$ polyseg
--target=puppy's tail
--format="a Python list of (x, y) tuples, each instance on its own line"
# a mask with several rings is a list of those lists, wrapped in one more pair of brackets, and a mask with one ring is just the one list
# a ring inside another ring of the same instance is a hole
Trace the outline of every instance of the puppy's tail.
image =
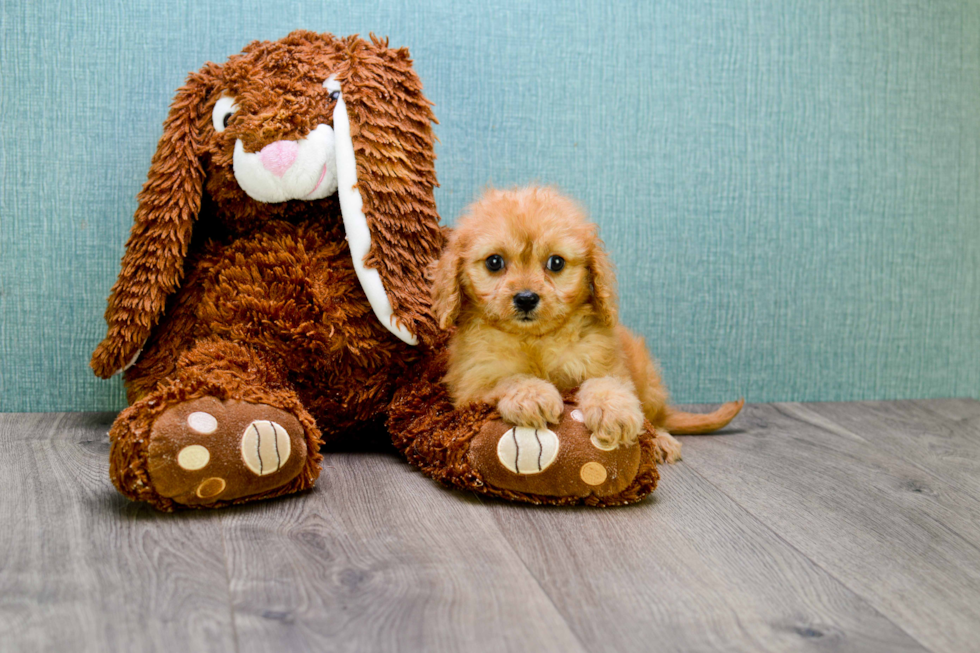
[(670, 433), (681, 435), (710, 433), (726, 426), (740, 411), (744, 404), (744, 399), (727, 403), (710, 414), (698, 414), (682, 412), (668, 405), (669, 398), (658, 368), (647, 350), (643, 339), (633, 334), (619, 324), (616, 329), (629, 371), (647, 418), (655, 425), (660, 426)]
[(676, 435), (705, 434), (715, 431), (724, 427), (739, 413), (744, 404), (744, 398), (736, 401), (726, 403), (713, 412), (706, 414), (699, 414), (683, 412), (670, 407), (666, 409), (667, 415), (663, 427), (670, 433)]

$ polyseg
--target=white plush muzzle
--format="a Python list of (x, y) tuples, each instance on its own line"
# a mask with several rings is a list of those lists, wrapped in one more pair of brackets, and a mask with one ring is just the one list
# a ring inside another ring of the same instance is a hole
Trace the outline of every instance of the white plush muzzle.
[(329, 126), (321, 123), (306, 138), (294, 141), (277, 141), (266, 146), (260, 152), (250, 153), (245, 151), (241, 138), (235, 142), (233, 162), (234, 175), (241, 188), (254, 200), (267, 203), (276, 203), (292, 200), (315, 200), (325, 198), (337, 191), (336, 149), (334, 130)]

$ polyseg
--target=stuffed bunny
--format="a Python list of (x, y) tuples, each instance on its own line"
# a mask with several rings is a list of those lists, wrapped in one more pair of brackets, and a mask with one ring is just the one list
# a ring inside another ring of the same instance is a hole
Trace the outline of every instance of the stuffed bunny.
[(108, 335), (93, 353), (92, 368), (104, 379), (124, 370), (130, 404), (111, 426), (110, 477), (121, 493), (161, 509), (217, 507), (310, 489), (320, 472), (319, 446), (326, 438), (357, 437), (366, 423), (385, 417), (395, 445), (426, 474), (456, 488), (532, 503), (614, 505), (638, 501), (656, 488), (658, 450), (650, 427), (637, 444), (611, 452), (596, 449), (570, 406), (555, 429), (530, 434), (505, 424), (491, 406), (453, 407), (442, 384), (447, 334), (439, 332), (430, 310), (427, 271), (446, 243), (434, 202), (433, 116), (405, 49), (389, 49), (386, 42), (297, 31), (276, 42), (254, 42), (222, 65), (206, 64), (176, 94), (142, 192), (119, 276), (107, 304)]
[(90, 361), (95, 373), (105, 379), (123, 370), (130, 404), (112, 426), (110, 476), (121, 493), (168, 511), (176, 505), (212, 507), (284, 494), (311, 487), (319, 472), (320, 442), (382, 415), (398, 383), (439, 337), (428, 306), (425, 271), (445, 243), (434, 202), (433, 116), (406, 49), (390, 49), (385, 41), (297, 31), (276, 42), (254, 42), (222, 65), (210, 63), (191, 75), (175, 97), (139, 200), (120, 275), (107, 302), (108, 332)]

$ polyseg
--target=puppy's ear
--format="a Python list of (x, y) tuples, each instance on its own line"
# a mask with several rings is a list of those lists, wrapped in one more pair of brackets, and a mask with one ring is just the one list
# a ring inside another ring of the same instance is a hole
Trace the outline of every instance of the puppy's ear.
[(164, 124), (164, 131), (152, 160), (147, 180), (138, 196), (138, 204), (118, 279), (111, 291), (105, 316), (108, 327), (107, 335), (93, 353), (91, 365), (97, 376), (108, 378), (133, 362), (164, 310), (168, 296), (179, 287), (184, 272), (184, 260), (190, 244), (193, 224), (200, 210), (204, 173), (200, 158), (205, 126), (209, 121), (207, 99), (214, 86), (219, 68), (209, 63), (200, 71), (189, 76), (185, 85), (178, 90)]
[(591, 278), (591, 300), (597, 315), (605, 326), (614, 326), (618, 321), (618, 313), (614, 270), (603, 243), (601, 239), (593, 232), (591, 247), (588, 255), (587, 264)]
[(462, 293), (460, 283), (460, 278), (462, 273), (463, 249), (458, 233), (451, 235), (447, 248), (431, 268), (431, 276), (432, 282), (431, 289), (432, 309), (441, 329), (447, 329), (455, 324), (460, 312), (462, 303)]

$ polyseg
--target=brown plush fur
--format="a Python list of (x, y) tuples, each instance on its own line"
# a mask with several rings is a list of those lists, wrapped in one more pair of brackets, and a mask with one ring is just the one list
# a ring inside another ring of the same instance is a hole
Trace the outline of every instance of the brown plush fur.
[[(322, 83), (333, 74), (342, 85), (356, 154), (358, 185), (373, 243), (365, 264), (379, 271), (397, 320), (419, 336), (423, 351), (439, 334), (423, 292), (424, 272), (445, 244), (433, 198), (435, 177), (431, 110), (406, 49), (389, 49), (385, 41), (299, 31), (275, 42), (254, 42), (223, 65), (209, 64), (190, 76), (174, 100), (138, 206), (119, 277), (107, 305), (108, 334), (92, 355), (92, 367), (99, 376), (110, 377), (143, 351), (125, 376), (131, 405), (113, 425), (112, 478), (121, 492), (169, 510), (173, 503), (156, 496), (145, 475), (145, 437), (156, 416), (168, 405), (204, 395), (268, 404), (294, 413), (304, 426), (311, 454), (300, 477), (271, 495), (309, 487), (319, 472), (319, 438), (338, 435), (384, 411), (398, 382), (423, 355), (419, 349), (403, 344), (378, 323), (355, 276), (336, 195), (321, 200), (262, 203), (251, 199), (236, 183), (231, 162), (235, 141), (240, 138), (247, 152), (257, 152), (270, 142), (303, 138), (318, 124), (332, 125), (334, 101)], [(239, 108), (222, 133), (211, 127), (212, 111), (221, 94), (233, 95)]]
[[(639, 436), (640, 464), (635, 476), (626, 488), (613, 496), (551, 496), (498, 488), (484, 481), (484, 471), (473, 467), (469, 454), (471, 442), (489, 422), (500, 419), (499, 413), (487, 403), (455, 408), (442, 379), (446, 370), (446, 352), (428, 359), (402, 388), (397, 391), (389, 409), (388, 427), (397, 448), (427, 475), (448, 486), (498, 498), (540, 505), (567, 505), (582, 504), (597, 507), (607, 507), (636, 503), (654, 491), (659, 481), (657, 466), (661, 453), (652, 427), (648, 424)], [(571, 393), (564, 398), (571, 402)]]
[[(450, 343), (446, 384), (457, 408), (478, 403), (494, 404), (506, 422), (540, 429), (557, 422), (565, 406), (561, 395), (578, 387), (577, 402), (588, 428), (605, 447), (635, 443), (646, 418), (656, 428), (669, 430), (672, 423), (692, 426), (691, 432), (704, 432), (725, 426), (742, 406), (736, 401), (710, 416), (693, 416), (672, 411), (658, 370), (640, 339), (618, 324), (613, 270), (595, 228), (575, 202), (551, 188), (530, 187), (505, 191), (492, 189), (470, 206), (456, 228), (433, 273), (433, 306), (442, 328), (459, 325)], [(680, 444), (665, 431), (660, 434), (668, 462), (679, 458)], [(533, 293), (535, 305), (530, 309), (519, 307), (520, 295)], [(490, 269), (491, 256), (502, 269)], [(559, 269), (552, 269), (550, 260), (559, 260)]]

